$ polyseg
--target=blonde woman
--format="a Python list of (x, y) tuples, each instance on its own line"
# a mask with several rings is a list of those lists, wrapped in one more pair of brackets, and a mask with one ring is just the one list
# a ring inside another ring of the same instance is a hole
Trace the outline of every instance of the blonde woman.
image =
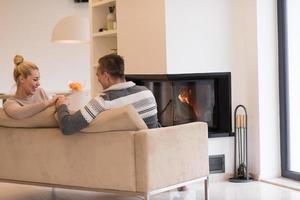
[(49, 99), (45, 92), (42, 88), (39, 88), (40, 84), (39, 79), (40, 81), (40, 76), (38, 67), (33, 63), (28, 61), (24, 61), (24, 59), (21, 55), (16, 55), (14, 59), (15, 68), (13, 73), (14, 79), (16, 83), (17, 88), (14, 96), (6, 100), (3, 106), (6, 113), (11, 117), (15, 119), (21, 119), (30, 117), (34, 115), (55, 104), (57, 97)]

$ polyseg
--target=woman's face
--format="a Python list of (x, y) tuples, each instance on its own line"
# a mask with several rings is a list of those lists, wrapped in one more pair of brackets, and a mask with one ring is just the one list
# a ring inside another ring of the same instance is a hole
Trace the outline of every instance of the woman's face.
[(27, 95), (33, 95), (38, 87), (40, 86), (39, 79), (40, 81), (40, 75), (38, 70), (32, 70), (31, 73), (32, 74), (26, 77), (28, 78), (21, 77), (20, 87), (24, 90)]

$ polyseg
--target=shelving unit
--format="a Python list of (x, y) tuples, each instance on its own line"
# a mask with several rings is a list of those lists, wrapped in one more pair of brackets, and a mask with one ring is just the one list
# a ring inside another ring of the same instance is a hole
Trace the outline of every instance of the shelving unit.
[[(91, 86), (91, 95), (95, 96), (102, 90), (95, 74), (96, 74), (98, 59), (103, 56), (112, 53), (117, 53), (123, 57), (125, 61), (125, 74), (166, 74), (167, 70), (167, 61), (168, 47), (166, 37), (166, 24), (165, 1), (154, 1), (132, 0), (90, 0), (89, 2), (91, 29)], [(107, 15), (109, 12), (109, 6), (115, 6), (116, 22), (116, 29), (99, 32), (99, 29), (103, 29), (105, 24)], [(175, 32), (175, 36), (179, 32)]]
[[(117, 4), (116, 0), (92, 0), (89, 2), (91, 29), (91, 65), (90, 69), (91, 73), (91, 96), (95, 96), (102, 90), (101, 86), (98, 82), (97, 75), (96, 77), (98, 59), (103, 56), (112, 53), (116, 51), (117, 47), (117, 29), (105, 30), (106, 18), (109, 12), (109, 6), (115, 6), (115, 12), (117, 12)], [(104, 29), (103, 31), (99, 32), (99, 29)]]
[(109, 30), (105, 31), (96, 33), (93, 34), (94, 39), (96, 37), (117, 37), (117, 30)]
[(117, 0), (94, 0), (93, 4), (92, 2), (92, 7), (98, 7), (103, 6), (109, 4), (114, 5), (116, 1)]

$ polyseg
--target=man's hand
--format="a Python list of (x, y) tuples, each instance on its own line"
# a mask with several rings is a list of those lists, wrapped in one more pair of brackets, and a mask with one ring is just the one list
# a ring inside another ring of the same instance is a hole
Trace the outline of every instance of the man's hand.
[(57, 98), (59, 99), (56, 100), (56, 107), (57, 107), (63, 104), (68, 105), (69, 105), (69, 101), (65, 96), (61, 96)]
[(45, 101), (46, 105), (46, 107), (49, 107), (55, 105), (57, 100), (59, 100), (57, 99), (64, 96), (62, 95), (58, 95), (56, 96), (55, 96), (50, 99)]

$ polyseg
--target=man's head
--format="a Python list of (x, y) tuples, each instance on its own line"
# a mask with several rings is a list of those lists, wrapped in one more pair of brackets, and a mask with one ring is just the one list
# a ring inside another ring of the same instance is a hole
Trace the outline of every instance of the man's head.
[(98, 81), (100, 82), (104, 89), (105, 89), (117, 83), (120, 83), (125, 81), (124, 70), (124, 61), (122, 57), (116, 54), (110, 54), (100, 58), (98, 61), (99, 67), (98, 65), (97, 71)]

